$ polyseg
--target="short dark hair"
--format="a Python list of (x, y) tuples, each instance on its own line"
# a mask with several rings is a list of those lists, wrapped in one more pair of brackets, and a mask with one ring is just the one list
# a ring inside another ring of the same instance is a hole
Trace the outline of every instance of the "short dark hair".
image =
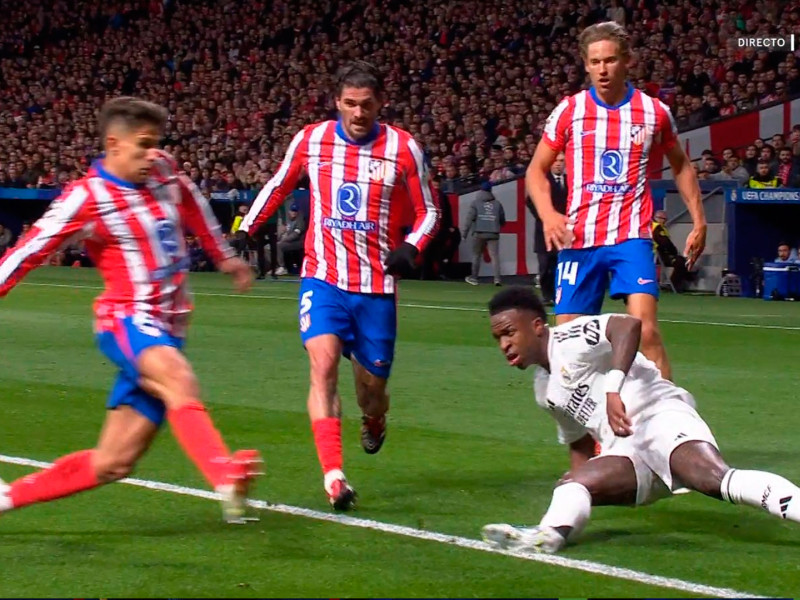
[(366, 61), (361, 60), (357, 60), (346, 64), (339, 68), (336, 75), (336, 87), (335, 91), (337, 99), (342, 94), (344, 87), (363, 88), (368, 88), (372, 90), (376, 96), (382, 94), (384, 90), (383, 80), (377, 68), (372, 64)]
[(101, 108), (98, 122), (98, 126), (101, 143), (104, 146), (109, 127), (116, 123), (122, 123), (127, 129), (131, 130), (147, 125), (154, 125), (162, 132), (166, 123), (168, 114), (165, 108), (152, 102), (129, 96), (121, 96), (108, 101)]
[(495, 294), (489, 302), (488, 305), (490, 315), (495, 315), (501, 312), (512, 309), (528, 310), (534, 313), (543, 319), (547, 319), (547, 314), (544, 306), (541, 300), (538, 296), (531, 288), (520, 286), (510, 286)]

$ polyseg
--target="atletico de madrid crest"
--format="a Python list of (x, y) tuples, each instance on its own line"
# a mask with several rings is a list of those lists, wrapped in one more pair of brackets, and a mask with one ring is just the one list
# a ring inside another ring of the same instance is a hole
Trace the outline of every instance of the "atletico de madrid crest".
[(371, 159), (369, 165), (369, 175), (371, 180), (376, 182), (380, 182), (385, 178), (386, 174), (386, 165), (385, 161), (378, 159)]
[(637, 125), (632, 127), (631, 132), (632, 143), (637, 146), (643, 144), (646, 138), (647, 130), (645, 126)]

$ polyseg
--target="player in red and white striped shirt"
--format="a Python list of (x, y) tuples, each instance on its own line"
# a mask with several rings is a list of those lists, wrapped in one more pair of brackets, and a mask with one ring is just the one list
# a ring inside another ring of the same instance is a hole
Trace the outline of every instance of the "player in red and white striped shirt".
[(63, 192), (36, 223), (0, 261), (0, 297), (4, 296), (29, 272), (59, 248), (83, 237), (87, 251), (105, 281), (105, 291), (95, 302), (95, 331), (100, 350), (121, 369), (107, 404), (108, 412), (98, 446), (62, 457), (49, 468), (0, 487), (0, 512), (66, 496), (124, 478), (150, 446), (165, 416), (181, 446), (211, 484), (223, 497), (224, 517), (230, 522), (242, 522), (249, 483), (259, 460), (257, 451), (239, 451), (231, 455), (201, 403), (197, 380), (182, 350), (191, 303), (186, 281), (189, 265), (183, 226), (192, 230), (220, 270), (232, 276), (239, 291), (249, 288), (253, 274), (247, 265), (233, 255), (205, 198), (185, 175), (179, 174), (172, 158), (156, 148), (162, 134), (167, 112), (158, 105), (124, 96), (110, 101), (102, 108), (98, 126), (106, 153), (85, 176)]
[[(301, 336), (310, 359), (311, 379), (308, 407), (328, 498), (336, 510), (350, 509), (356, 497), (344, 474), (341, 445), (341, 404), (337, 389), (338, 364), (342, 353), (352, 361), (356, 383), (357, 398), (363, 414), (362, 445), (369, 454), (379, 451), (385, 436), (385, 417), (389, 404), (386, 386), (394, 356), (396, 332), (395, 278), (412, 272), (417, 255), (428, 245), (437, 229), (439, 214), (421, 149), (408, 132), (376, 121), (383, 102), (383, 85), (375, 67), (361, 60), (343, 67), (337, 77), (336, 103), (341, 119), (309, 125), (295, 136), (277, 173), (260, 192), (240, 229), (253, 234), (280, 207), (305, 170), (310, 180), (310, 212), (301, 277), (299, 317)], [(403, 228), (409, 226), (412, 231), (403, 237)]]
[[(556, 310), (558, 325), (584, 314), (599, 314), (609, 281), (611, 298), (625, 298), (628, 312), (642, 320), (642, 352), (657, 364), (666, 379), (672, 375), (657, 323), (658, 286), (652, 248), (650, 224), (654, 208), (648, 182), (651, 151), (655, 145), (661, 145), (670, 162), (678, 189), (692, 216), (694, 227), (687, 239), (685, 252), (690, 266), (696, 262), (705, 247), (706, 224), (698, 182), (689, 160), (677, 140), (677, 131), (669, 110), (663, 103), (633, 88), (626, 78), (630, 56), (628, 36), (624, 28), (613, 21), (589, 26), (580, 36), (581, 54), (592, 83), (591, 88), (564, 99), (549, 116), (542, 138), (527, 172), (526, 187), (543, 221), (547, 247), (560, 250), (557, 271)], [(554, 210), (546, 176), (558, 153), (564, 151), (566, 156), (566, 170), (570, 182), (566, 217)]]

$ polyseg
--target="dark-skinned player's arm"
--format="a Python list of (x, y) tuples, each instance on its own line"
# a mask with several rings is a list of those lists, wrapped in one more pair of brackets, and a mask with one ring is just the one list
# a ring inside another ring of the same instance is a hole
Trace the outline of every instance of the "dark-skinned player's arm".
[(605, 387), (607, 403), (607, 413), (610, 425), (615, 435), (625, 437), (632, 434), (631, 423), (625, 412), (625, 407), (620, 395), (624, 380), (628, 373), (639, 349), (641, 337), (641, 321), (637, 318), (625, 315), (614, 315), (609, 318), (606, 327), (606, 336), (611, 346), (611, 369), (606, 375)]

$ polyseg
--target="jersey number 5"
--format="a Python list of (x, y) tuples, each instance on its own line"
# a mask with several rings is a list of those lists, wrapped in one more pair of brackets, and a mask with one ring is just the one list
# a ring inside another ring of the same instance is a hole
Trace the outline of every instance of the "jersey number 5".
[(561, 287), (563, 280), (573, 286), (576, 285), (576, 282), (579, 263), (572, 261), (567, 261), (563, 263), (559, 262), (557, 268), (557, 285)]
[(303, 315), (309, 312), (312, 306), (312, 302), (311, 298), (313, 294), (313, 290), (306, 292), (302, 294), (300, 302), (300, 315)]

